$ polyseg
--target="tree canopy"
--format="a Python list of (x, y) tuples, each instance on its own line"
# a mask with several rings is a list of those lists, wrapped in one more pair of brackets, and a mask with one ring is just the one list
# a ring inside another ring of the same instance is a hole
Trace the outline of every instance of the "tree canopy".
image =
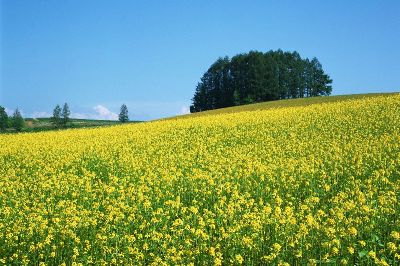
[(202, 111), (245, 104), (268, 101), (283, 99), (308, 97), (324, 95), (329, 95), (332, 90), (331, 85), (332, 81), (328, 75), (324, 73), (322, 66), (317, 58), (309, 59), (302, 59), (298, 52), (283, 52), (282, 50), (272, 51), (265, 52), (251, 51), (249, 53), (239, 54), (231, 58), (227, 57), (221, 58), (214, 62), (202, 77), (196, 88), (190, 109), (191, 113)]
[(120, 109), (119, 120), (119, 121), (123, 123), (127, 122), (129, 121), (128, 110), (127, 106), (124, 104), (123, 103)]
[(18, 108), (17, 107), (13, 114), (12, 120), (12, 124), (15, 130), (17, 131), (21, 131), (25, 124), (24, 120)]
[(65, 103), (62, 109), (62, 115), (61, 113), (62, 118), (62, 122), (63, 126), (67, 126), (67, 124), (70, 120), (69, 115), (70, 117), (70, 111), (69, 107), (67, 103)]
[(52, 115), (51, 120), (54, 126), (58, 127), (61, 126), (62, 122), (61, 115), (62, 111), (60, 105), (57, 104), (53, 111), (53, 117)]
[(3, 130), (7, 128), (8, 127), (9, 119), (4, 107), (0, 106), (0, 130)]

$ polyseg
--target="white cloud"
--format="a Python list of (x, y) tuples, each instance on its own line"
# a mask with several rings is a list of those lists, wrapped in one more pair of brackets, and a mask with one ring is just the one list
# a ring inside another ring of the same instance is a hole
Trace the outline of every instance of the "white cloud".
[(35, 112), (31, 114), (31, 117), (34, 118), (42, 118), (51, 117), (51, 115), (50, 114), (46, 112), (38, 111), (39, 112)]
[(72, 118), (81, 119), (87, 119), (106, 120), (118, 120), (118, 115), (115, 113), (111, 111), (106, 107), (102, 105), (97, 105), (92, 108), (95, 111), (93, 112), (84, 113), (80, 112), (72, 112), (70, 117)]
[(183, 115), (191, 113), (190, 112), (190, 110), (188, 106), (182, 106), (181, 108), (180, 115)]
[(118, 115), (116, 113), (112, 112), (104, 106), (100, 105), (98, 105), (93, 108), (94, 109), (96, 113), (97, 119), (108, 120), (116, 120), (118, 119)]

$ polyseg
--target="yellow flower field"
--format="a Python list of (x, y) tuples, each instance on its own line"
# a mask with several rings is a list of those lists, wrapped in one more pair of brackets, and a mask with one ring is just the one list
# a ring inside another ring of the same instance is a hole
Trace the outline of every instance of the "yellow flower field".
[(239, 112), (101, 128), (11, 135), (0, 135), (0, 264), (29, 265), (127, 264), (180, 265), (260, 265), (375, 265), (399, 265), (400, 258), (400, 95), (395, 95), (292, 107)]

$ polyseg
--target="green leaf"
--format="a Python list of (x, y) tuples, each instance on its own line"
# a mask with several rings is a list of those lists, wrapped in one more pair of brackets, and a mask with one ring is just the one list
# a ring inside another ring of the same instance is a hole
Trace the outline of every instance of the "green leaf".
[(363, 250), (359, 252), (358, 255), (361, 259), (362, 258), (365, 257), (368, 253), (368, 251), (367, 250)]
[(372, 236), (372, 240), (376, 242), (380, 242), (380, 240), (378, 236), (374, 234)]

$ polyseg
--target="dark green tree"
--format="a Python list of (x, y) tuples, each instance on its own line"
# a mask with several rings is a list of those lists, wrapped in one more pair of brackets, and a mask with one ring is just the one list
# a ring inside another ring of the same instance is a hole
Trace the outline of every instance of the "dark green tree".
[(13, 128), (17, 131), (21, 131), (23, 128), (25, 124), (24, 120), (18, 108), (17, 107), (13, 114), (12, 119), (12, 124)]
[(69, 107), (67, 103), (65, 103), (62, 109), (62, 122), (63, 126), (67, 126), (67, 124), (70, 120), (69, 115), (70, 117), (70, 111)]
[(207, 101), (205, 87), (206, 87), (204, 83), (203, 82), (199, 82), (196, 88), (195, 94), (192, 100), (193, 102), (193, 103), (190, 107), (190, 111), (191, 113), (203, 111), (207, 110), (205, 109)]
[(310, 92), (310, 96), (329, 95), (331, 94), (332, 88), (330, 85), (332, 81), (328, 75), (323, 72), (322, 66), (318, 59), (314, 57), (310, 62), (310, 82), (309, 86)]
[(51, 119), (52, 124), (56, 127), (60, 127), (62, 124), (61, 113), (62, 111), (59, 105), (57, 104), (53, 111), (53, 115)]
[(283, 52), (282, 50), (272, 51), (272, 50), (265, 53), (254, 51), (247, 53), (236, 55), (230, 59), (227, 57), (217, 59), (204, 74), (197, 85), (190, 109), (192, 112), (196, 112), (225, 107), (267, 101), (292, 98), (296, 98), (329, 95), (332, 90), (331, 85), (332, 81), (329, 76), (325, 74), (319, 61), (315, 58), (311, 60), (301, 58), (300, 54), (296, 52)]
[(9, 123), (9, 119), (4, 107), (0, 106), (0, 130), (4, 130), (8, 127)]
[(128, 113), (128, 109), (126, 105), (124, 104), (123, 103), (120, 109), (119, 120), (119, 121), (123, 123), (125, 123), (129, 121)]

